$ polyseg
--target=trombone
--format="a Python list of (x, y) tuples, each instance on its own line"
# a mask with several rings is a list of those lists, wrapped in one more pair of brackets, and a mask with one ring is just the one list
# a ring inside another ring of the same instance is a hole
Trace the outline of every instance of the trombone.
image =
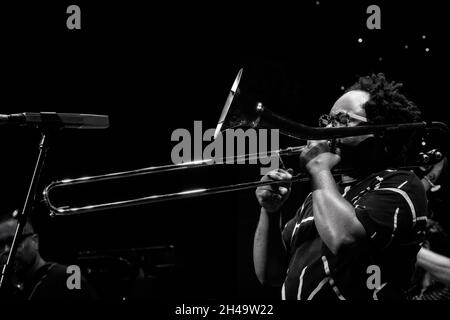
[[(114, 180), (177, 170), (185, 170), (218, 164), (215, 159), (207, 159), (179, 164), (151, 167), (134, 170), (94, 176), (90, 176), (73, 179), (66, 179), (54, 182), (45, 187), (43, 194), (44, 201), (50, 210), (50, 215), (54, 216), (69, 215), (77, 215), (111, 209), (128, 207), (167, 201), (196, 197), (254, 188), (265, 185), (279, 184), (281, 181), (254, 181), (208, 188), (202, 188), (172, 193), (150, 195), (143, 197), (77, 207), (63, 206), (56, 206), (52, 203), (50, 195), (51, 191), (60, 188), (76, 185), (92, 183), (103, 181)], [(288, 119), (269, 110), (262, 103), (258, 103), (255, 109), (257, 117), (254, 121), (243, 121), (240, 126), (256, 128), (279, 129), (280, 133), (290, 137), (302, 140), (324, 140), (369, 134), (376, 134), (381, 135), (406, 131), (425, 130), (437, 130), (447, 135), (449, 130), (446, 124), (439, 122), (425, 122), (394, 124), (372, 125), (349, 127), (337, 127), (329, 128), (311, 127)], [(264, 157), (285, 156), (300, 154), (306, 146), (298, 146), (267, 152)], [(250, 160), (261, 156), (260, 152), (219, 159), (224, 163), (228, 160)], [(298, 174), (293, 176), (291, 182), (299, 182), (310, 181), (306, 174)], [(333, 174), (342, 174), (352, 169), (343, 169), (339, 171), (333, 171)], [(441, 152), (434, 152), (435, 156), (443, 157)], [(408, 168), (425, 165), (422, 163)]]
[[(121, 208), (167, 201), (222, 193), (253, 188), (264, 185), (268, 185), (280, 183), (279, 181), (271, 181), (265, 182), (255, 181), (215, 187), (209, 188), (202, 188), (164, 194), (155, 195), (151, 195), (135, 199), (131, 199), (106, 203), (96, 204), (80, 207), (57, 207), (51, 201), (50, 196), (50, 192), (57, 188), (67, 187), (76, 185), (128, 178), (159, 173), (190, 169), (199, 168), (211, 165), (219, 165), (218, 161), (214, 159), (205, 159), (177, 164), (143, 168), (140, 169), (100, 175), (83, 177), (74, 179), (66, 179), (54, 182), (48, 185), (44, 190), (43, 194), (44, 200), (49, 208), (52, 215), (72, 215), (105, 210), (117, 208)], [(290, 147), (269, 152), (264, 155), (266, 157), (279, 157), (300, 154), (306, 146), (300, 146), (298, 147)], [(237, 161), (249, 161), (256, 159), (262, 155), (260, 152), (251, 154), (239, 155), (220, 159), (221, 164), (230, 160)], [(306, 175), (298, 174), (293, 177), (292, 181), (307, 181)]]

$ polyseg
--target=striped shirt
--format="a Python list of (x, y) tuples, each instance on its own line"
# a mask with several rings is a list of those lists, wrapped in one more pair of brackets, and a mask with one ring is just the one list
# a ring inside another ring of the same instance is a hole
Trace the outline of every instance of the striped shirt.
[(335, 255), (330, 251), (320, 237), (315, 226), (311, 194), (309, 194), (295, 216), (286, 225), (282, 233), (285, 246), (288, 252), (289, 260), (287, 274), (282, 289), (282, 298), (304, 300), (320, 299), (327, 300), (356, 300), (405, 299), (405, 292), (408, 287), (415, 263), (416, 256), (422, 242), (426, 223), (427, 202), (425, 192), (420, 180), (415, 174), (408, 171), (386, 170), (372, 175), (343, 191), (343, 197), (354, 206), (356, 216), (366, 230), (366, 238)]
[(450, 288), (449, 288), (442, 284), (438, 283), (437, 284), (432, 286), (428, 288), (422, 293), (412, 298), (412, 300), (450, 300)]

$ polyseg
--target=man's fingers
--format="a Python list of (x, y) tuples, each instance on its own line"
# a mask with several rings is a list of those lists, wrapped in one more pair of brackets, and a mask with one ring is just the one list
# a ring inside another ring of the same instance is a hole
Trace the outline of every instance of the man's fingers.
[(282, 200), (282, 196), (278, 194), (274, 193), (276, 194), (272, 194), (272, 197), (276, 200)]
[(280, 186), (278, 190), (279, 190), (280, 194), (283, 195), (287, 194), (289, 191), (289, 189), (285, 187)]
[(264, 185), (257, 188), (256, 192), (259, 197), (264, 201), (277, 200), (282, 200), (290, 191), (291, 184), (290, 181), (292, 177), (293, 170), (291, 169), (285, 170), (281, 169), (277, 169), (268, 173), (261, 181), (279, 181), (280, 183), (269, 185)]
[(259, 202), (261, 206), (271, 211), (277, 211), (289, 195), (292, 176), (293, 170), (291, 169), (286, 170), (282, 169), (278, 169), (270, 171), (260, 180), (267, 183), (273, 181), (272, 185), (265, 185), (259, 186), (256, 190), (256, 195)]
[(271, 194), (262, 198), (263, 205), (264, 204), (268, 204), (274, 201), (278, 201), (282, 200), (283, 197), (280, 195), (275, 193), (271, 193)]
[(262, 191), (263, 191), (276, 192), (276, 190), (271, 186), (261, 186), (256, 189)]
[(290, 189), (290, 184), (283, 183), (283, 184), (276, 185), (272, 186), (262, 186), (258, 187), (258, 193), (259, 193), (264, 196), (268, 193), (266, 192), (277, 194), (283, 195), (283, 196), (289, 193)]
[(271, 190), (262, 189), (258, 189), (257, 192), (258, 196), (263, 197), (261, 198), (265, 198), (270, 197), (272, 193)]
[(287, 180), (292, 179), (292, 172), (293, 172), (292, 168), (290, 173), (289, 170), (278, 169), (277, 171), (273, 171), (268, 173), (268, 176), (274, 180)]
[(263, 181), (268, 179), (277, 180), (287, 180), (292, 179), (292, 175), (293, 171), (292, 169), (285, 170), (281, 169), (276, 169), (267, 173), (262, 179)]
[(282, 183), (284, 184), (279, 183), (281, 184), (270, 186), (262, 186), (258, 187), (258, 190), (261, 191), (266, 191), (274, 193), (279, 193), (283, 195), (287, 194), (288, 193), (290, 188), (290, 184)]
[(261, 199), (263, 203), (267, 203), (274, 200), (280, 200), (283, 198), (282, 195), (279, 194), (268, 190), (259, 190), (258, 193), (258, 195)]
[(291, 178), (285, 178), (277, 176), (278, 177), (271, 178), (269, 175), (269, 179), (265, 179), (261, 182), (268, 182), (273, 181), (278, 183), (274, 183), (271, 185), (266, 185), (260, 187), (264, 188), (275, 188), (275, 189), (281, 186), (288, 188), (291, 186)]
[(286, 170), (282, 169), (278, 169), (278, 171), (284, 179), (292, 179), (293, 170), (294, 169), (290, 168)]
[(271, 172), (273, 173), (269, 173), (268, 176), (270, 179), (275, 180), (283, 180), (283, 175), (282, 177), (281, 173), (277, 172)]

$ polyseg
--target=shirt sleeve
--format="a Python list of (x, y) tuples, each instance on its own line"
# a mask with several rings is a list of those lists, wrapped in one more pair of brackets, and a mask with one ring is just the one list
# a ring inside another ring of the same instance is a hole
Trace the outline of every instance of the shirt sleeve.
[(426, 224), (426, 195), (420, 180), (413, 174), (406, 174), (402, 173), (384, 181), (375, 189), (368, 192), (355, 203), (355, 208), (356, 216), (365, 229), (370, 245), (381, 250), (385, 249), (394, 243), (403, 245), (412, 244), (417, 244), (421, 241)]

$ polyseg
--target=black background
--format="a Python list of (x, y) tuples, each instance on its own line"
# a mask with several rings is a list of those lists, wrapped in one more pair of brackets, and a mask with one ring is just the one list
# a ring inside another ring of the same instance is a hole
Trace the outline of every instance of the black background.
[[(276, 3), (245, 5), (231, 2), (153, 4), (125, 1), (113, 2), (61, 1), (57, 3), (2, 4), (0, 22), (1, 46), (1, 113), (48, 111), (105, 114), (110, 116), (111, 128), (101, 131), (64, 131), (53, 137), (40, 188), (54, 180), (169, 164), (172, 147), (171, 134), (176, 128), (185, 128), (193, 132), (193, 120), (202, 120), (204, 130), (215, 126), (232, 83), (239, 69), (244, 68), (242, 82), (248, 89), (248, 95), (256, 101), (263, 101), (275, 111), (297, 121), (314, 125), (319, 115), (328, 111), (338, 96), (360, 76), (375, 72), (384, 72), (388, 78), (405, 83), (404, 92), (421, 107), (426, 119), (450, 122), (447, 113), (448, 51), (446, 42), (448, 35), (443, 4), (437, 1), (383, 3), (379, 2), (307, 1), (293, 5)], [(278, 290), (262, 288), (254, 275), (252, 261), (252, 239), (260, 211), (252, 190), (127, 209), (120, 209), (78, 217), (49, 218), (47, 210), (37, 210), (32, 216), (41, 230), (42, 252), (45, 258), (71, 264), (79, 251), (134, 248), (161, 245), (174, 245), (177, 267), (164, 287), (169, 297), (217, 299), (278, 297)], [(0, 209), (5, 215), (22, 206), (36, 156), (40, 132), (30, 129), (0, 127), (1, 151)], [(234, 165), (223, 168), (207, 168), (175, 175), (152, 177), (129, 184), (94, 187), (91, 191), (92, 198), (110, 196), (115, 200), (132, 189), (139, 193), (182, 190), (227, 182), (260, 179), (258, 166)], [(81, 7), (81, 30), (68, 30), (66, 7), (75, 3)], [(377, 3), (381, 9), (381, 30), (368, 30), (366, 7)], [(301, 201), (307, 186), (296, 185), (287, 204), (287, 218)], [(298, 143), (282, 139), (282, 147)]]

